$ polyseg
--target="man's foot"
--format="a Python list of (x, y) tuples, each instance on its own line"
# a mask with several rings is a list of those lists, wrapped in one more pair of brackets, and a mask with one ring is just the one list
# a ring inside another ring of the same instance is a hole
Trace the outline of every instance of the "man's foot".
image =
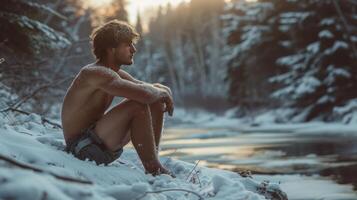
[(155, 176), (159, 175), (164, 174), (170, 175), (171, 177), (176, 178), (174, 174), (164, 167), (158, 162), (152, 161), (148, 162), (145, 162), (144, 167), (146, 171), (145, 172), (145, 173), (149, 173)]

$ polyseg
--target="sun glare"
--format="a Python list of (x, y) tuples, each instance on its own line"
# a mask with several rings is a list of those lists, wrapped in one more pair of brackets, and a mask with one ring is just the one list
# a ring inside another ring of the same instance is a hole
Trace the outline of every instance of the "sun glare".
[(126, 6), (129, 16), (129, 22), (135, 25), (138, 13), (140, 13), (143, 25), (145, 30), (150, 18), (155, 16), (157, 10), (159, 6), (163, 6), (164, 7), (169, 4), (174, 7), (180, 4), (181, 3), (188, 2), (191, 0), (128, 0), (127, 3), (128, 3), (127, 8)]
[(87, 6), (85, 7), (96, 8), (97, 8), (105, 6), (110, 4), (113, 0), (86, 0), (82, 2)]
[[(159, 6), (165, 7), (169, 4), (174, 7), (182, 3), (191, 1), (189, 0), (126, 0), (126, 9), (128, 13), (128, 19), (130, 24), (135, 25), (137, 18), (139, 12), (140, 14), (144, 31), (147, 27), (147, 25), (151, 17), (155, 17), (157, 13)], [(116, 0), (82, 0), (84, 8), (90, 8), (94, 9), (97, 15), (110, 15), (111, 11), (109, 6), (111, 2)]]

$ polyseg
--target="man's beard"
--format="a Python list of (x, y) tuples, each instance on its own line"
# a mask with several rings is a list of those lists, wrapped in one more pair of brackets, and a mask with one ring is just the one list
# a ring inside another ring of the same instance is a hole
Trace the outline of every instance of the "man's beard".
[(119, 57), (116, 62), (118, 66), (123, 65), (129, 65), (133, 64), (133, 60), (132, 59), (128, 60), (121, 60)]

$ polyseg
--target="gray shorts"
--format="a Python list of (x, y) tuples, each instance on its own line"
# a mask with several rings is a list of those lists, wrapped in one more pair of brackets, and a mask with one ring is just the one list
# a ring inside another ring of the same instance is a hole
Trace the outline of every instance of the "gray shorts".
[(71, 153), (76, 157), (82, 160), (88, 159), (96, 162), (97, 165), (101, 164), (105, 164), (106, 165), (114, 161), (119, 158), (123, 151), (122, 147), (120, 149), (116, 151), (112, 151), (106, 148), (102, 140), (95, 134), (94, 129), (95, 125), (93, 125), (83, 131), (81, 136), (78, 138), (72, 141), (68, 142), (66, 149), (66, 151)]

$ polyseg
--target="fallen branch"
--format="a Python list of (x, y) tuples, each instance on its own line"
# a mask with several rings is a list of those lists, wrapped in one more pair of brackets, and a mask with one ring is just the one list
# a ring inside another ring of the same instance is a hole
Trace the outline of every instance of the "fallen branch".
[(4, 156), (0, 154), (0, 160), (6, 161), (6, 162), (16, 166), (23, 169), (31, 170), (35, 172), (47, 174), (51, 175), (56, 178), (64, 181), (77, 183), (84, 184), (94, 184), (90, 181), (86, 180), (82, 180), (64, 176), (58, 175), (52, 172), (46, 171), (42, 169), (35, 167), (25, 163), (22, 163), (14, 159)]
[(34, 96), (39, 92), (44, 89), (48, 88), (49, 87), (58, 85), (73, 78), (74, 77), (70, 77), (66, 78), (56, 82), (54, 82), (47, 84), (41, 86), (36, 89), (28, 95), (24, 97), (7, 108), (2, 110), (0, 110), (0, 112), (6, 112), (10, 110), (19, 108), (21, 105), (30, 99)]
[(174, 188), (170, 189), (167, 189), (154, 191), (150, 191), (146, 192), (141, 196), (135, 199), (137, 200), (142, 199), (144, 197), (148, 194), (150, 194), (155, 193), (155, 194), (164, 192), (173, 191), (181, 191), (191, 193), (195, 195), (200, 199), (198, 200), (204, 200), (204, 197), (199, 194), (196, 192), (189, 190), (183, 189)]
[[(47, 123), (57, 128), (63, 129), (62, 128), (62, 126), (60, 124), (53, 122), (46, 118), (42, 116), (41, 117), (42, 124), (45, 123)], [(18, 112), (22, 114), (28, 115), (32, 114), (31, 113), (21, 110), (14, 108), (8, 108), (5, 110), (9, 111)], [(4, 112), (5, 111), (0, 111), (0, 112)]]

